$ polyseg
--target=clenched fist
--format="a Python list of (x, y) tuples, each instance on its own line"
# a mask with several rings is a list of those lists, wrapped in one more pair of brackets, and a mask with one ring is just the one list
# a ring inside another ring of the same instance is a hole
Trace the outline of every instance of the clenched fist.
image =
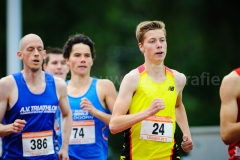
[(154, 115), (161, 110), (163, 110), (165, 107), (164, 101), (163, 100), (159, 98), (155, 98), (152, 102), (150, 106), (147, 110), (147, 112), (149, 115), (150, 116)]
[(26, 121), (24, 120), (17, 119), (13, 122), (15, 123), (12, 123), (12, 133), (18, 133), (22, 131), (26, 123)]

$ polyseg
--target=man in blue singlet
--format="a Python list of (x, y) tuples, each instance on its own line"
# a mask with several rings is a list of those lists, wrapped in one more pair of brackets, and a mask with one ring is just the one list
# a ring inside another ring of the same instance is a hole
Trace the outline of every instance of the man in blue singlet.
[[(42, 71), (42, 63), (46, 53), (44, 49), (43, 43), (40, 37), (34, 34), (28, 34), (21, 39), (19, 46), (19, 50), (17, 53), (19, 59), (23, 61), (23, 71), (5, 77), (0, 80), (0, 122), (4, 118), (5, 123), (0, 125), (0, 137), (3, 137), (3, 159), (12, 160), (34, 160), (38, 159), (51, 160), (56, 160), (60, 158), (65, 160), (69, 160), (68, 153), (68, 146), (71, 127), (72, 120), (71, 117), (72, 116), (67, 97), (67, 90), (65, 82), (61, 78), (55, 77), (47, 73)], [(63, 145), (57, 156), (54, 146), (54, 138), (53, 140), (55, 113), (59, 105), (62, 115), (62, 119)]]
[[(71, 79), (67, 83), (68, 97), (70, 105), (72, 111), (72, 115), (73, 121), (72, 130), (69, 143), (69, 156), (71, 160), (107, 160), (108, 154), (108, 139), (109, 129), (108, 125), (111, 117), (110, 112), (111, 112), (116, 99), (116, 90), (112, 82), (106, 79), (99, 79), (90, 77), (90, 71), (93, 64), (93, 61), (96, 55), (94, 49), (94, 44), (89, 37), (82, 34), (78, 34), (69, 38), (65, 44), (63, 50), (63, 54), (67, 64), (69, 65), (71, 73)], [(61, 134), (59, 140), (59, 145), (61, 145)], [(60, 129), (63, 128), (60, 124)]]

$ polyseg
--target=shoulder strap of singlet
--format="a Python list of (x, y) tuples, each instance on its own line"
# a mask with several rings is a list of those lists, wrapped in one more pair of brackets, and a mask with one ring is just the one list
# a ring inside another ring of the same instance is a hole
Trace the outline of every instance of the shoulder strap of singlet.
[(139, 73), (141, 73), (145, 71), (145, 66), (143, 65), (139, 66), (138, 69)]
[(97, 78), (93, 78), (92, 81), (91, 86), (96, 87), (96, 84), (98, 79)]
[(12, 74), (12, 75), (14, 78), (16, 82), (17, 86), (21, 83), (25, 83), (23, 77), (22, 79), (22, 74), (23, 73), (20, 72), (16, 73)]
[(54, 84), (55, 86), (55, 81), (53, 75), (49, 73), (44, 71), (46, 84), (50, 85), (51, 83), (51, 85)]
[(68, 85), (70, 81), (71, 80), (67, 80), (66, 83), (66, 85)]
[(169, 71), (172, 75), (173, 73), (172, 69), (171, 69), (166, 66), (165, 67), (166, 71)]

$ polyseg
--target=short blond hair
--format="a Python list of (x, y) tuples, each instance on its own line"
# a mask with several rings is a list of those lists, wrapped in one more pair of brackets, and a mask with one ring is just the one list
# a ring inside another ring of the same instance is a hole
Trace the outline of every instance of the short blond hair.
[(138, 43), (142, 43), (144, 38), (145, 33), (150, 30), (162, 29), (164, 33), (164, 34), (166, 38), (166, 33), (165, 24), (161, 21), (144, 21), (140, 23), (139, 23), (136, 29), (136, 37), (138, 41)]

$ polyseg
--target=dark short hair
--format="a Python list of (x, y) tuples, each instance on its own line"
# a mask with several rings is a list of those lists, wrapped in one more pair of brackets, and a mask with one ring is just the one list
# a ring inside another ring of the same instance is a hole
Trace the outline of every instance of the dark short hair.
[(48, 64), (50, 58), (50, 54), (63, 54), (63, 50), (60, 48), (56, 47), (52, 47), (48, 46), (46, 50), (46, 58), (44, 59), (44, 63), (47, 64)]
[(83, 34), (75, 34), (77, 35), (70, 36), (66, 43), (65, 44), (63, 48), (63, 56), (66, 60), (67, 59), (70, 57), (70, 54), (72, 50), (73, 45), (77, 44), (82, 43), (89, 46), (91, 53), (92, 59), (95, 59), (96, 57), (96, 55), (94, 47), (94, 42), (87, 36)]

